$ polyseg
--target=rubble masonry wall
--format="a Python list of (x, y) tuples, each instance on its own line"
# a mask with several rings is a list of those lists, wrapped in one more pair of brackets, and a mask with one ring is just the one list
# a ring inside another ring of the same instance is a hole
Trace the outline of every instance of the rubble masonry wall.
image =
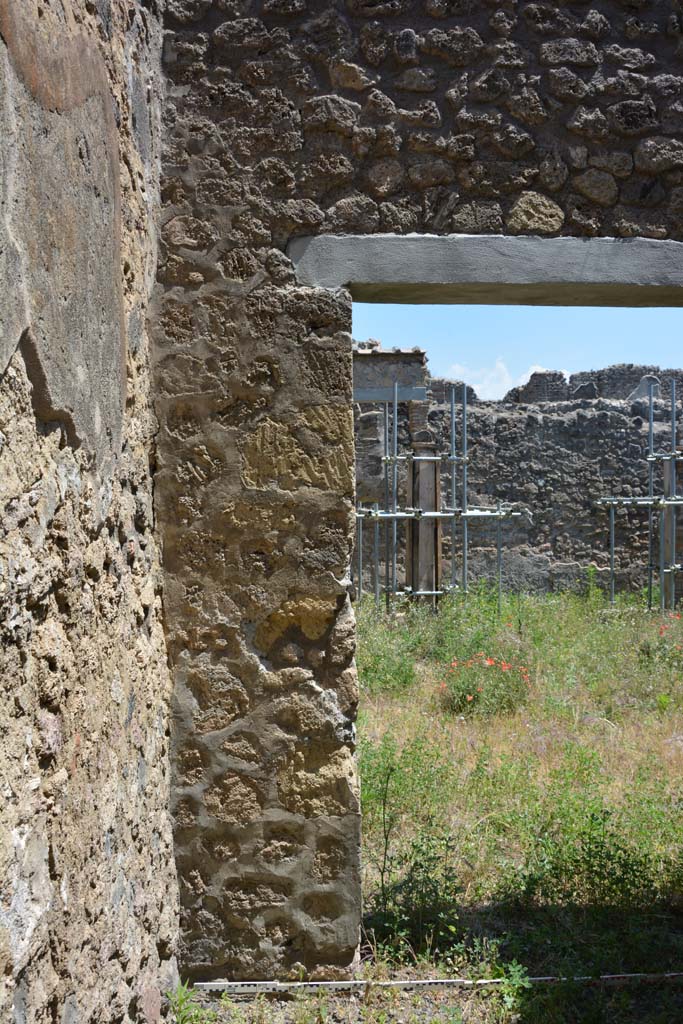
[[(359, 819), (353, 752), (355, 710), (354, 625), (346, 591), (353, 524), (353, 431), (351, 401), (351, 298), (348, 292), (300, 286), (285, 251), (296, 236), (410, 232), (682, 238), (683, 234), (683, 15), (669, 0), (607, 0), (555, 4), (476, 0), (168, 0), (164, 64), (168, 79), (163, 176), (164, 224), (155, 317), (157, 410), (161, 422), (157, 503), (164, 540), (167, 627), (176, 688), (175, 791), (176, 841), (182, 887), (184, 962), (195, 975), (272, 976), (295, 972), (345, 973), (354, 961), (360, 912), (358, 877)], [(515, 426), (543, 432), (543, 422)]]
[(162, 625), (160, 564), (153, 534), (152, 453), (156, 425), (151, 406), (146, 314), (156, 264), (160, 91), (160, 26), (156, 4), (109, 0), (0, 0), (0, 275), (3, 297), (0, 314), (0, 681), (3, 712), (0, 739), (0, 1021), (16, 1024), (136, 1024), (159, 1021), (165, 992), (174, 984), (178, 902), (169, 811), (169, 680)]

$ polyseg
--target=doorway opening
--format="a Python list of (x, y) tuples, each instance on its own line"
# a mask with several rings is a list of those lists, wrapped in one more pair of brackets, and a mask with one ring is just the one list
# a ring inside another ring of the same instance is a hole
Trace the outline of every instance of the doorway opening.
[[(677, 908), (683, 879), (678, 852), (683, 835), (676, 777), (683, 762), (683, 628), (670, 584), (680, 572), (676, 482), (683, 374), (664, 343), (682, 327), (680, 310), (628, 311), (641, 342), (635, 353), (621, 338), (621, 360), (594, 342), (590, 364), (556, 344), (514, 376), (505, 363), (506, 353), (523, 344), (506, 309), (477, 307), (476, 315), (499, 317), (508, 325), (495, 366), (506, 370), (493, 385), (480, 341), (480, 363), (467, 362), (455, 340), (446, 361), (430, 347), (428, 330), (411, 328), (411, 307), (397, 310), (398, 334), (392, 327), (392, 308), (378, 305), (371, 320), (358, 305), (354, 307), (354, 378), (358, 519), (354, 566), (362, 700), (359, 727), (363, 810), (366, 929), (374, 948), (407, 962), (422, 957), (480, 978), (487, 970), (566, 975), (674, 971), (683, 949), (683, 930)], [(455, 339), (463, 307), (432, 307)], [(541, 995), (521, 997), (521, 1004), (541, 1013)], [(580, 324), (584, 312), (558, 308), (556, 314)], [(617, 310), (586, 310), (599, 323)], [(529, 321), (548, 312), (535, 306), (523, 311)], [(422, 306), (414, 316), (429, 323), (432, 308)], [(466, 514), (477, 510), (484, 529)]]

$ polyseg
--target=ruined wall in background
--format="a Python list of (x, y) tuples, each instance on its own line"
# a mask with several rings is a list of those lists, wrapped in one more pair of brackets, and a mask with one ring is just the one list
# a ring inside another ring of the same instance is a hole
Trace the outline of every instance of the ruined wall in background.
[[(668, 450), (670, 443), (669, 379), (682, 371), (661, 371), (658, 367), (628, 365), (575, 374), (568, 382), (560, 372), (536, 372), (528, 385), (513, 390), (501, 401), (480, 401), (469, 388), (469, 504), (492, 507), (499, 501), (518, 503), (532, 512), (533, 518), (508, 521), (505, 526), (504, 580), (511, 589), (550, 590), (585, 585), (588, 565), (608, 571), (607, 515), (595, 506), (596, 499), (610, 495), (646, 496), (648, 483), (646, 458), (648, 447), (647, 400), (629, 398), (644, 377), (655, 375), (664, 397), (655, 400), (655, 450)], [(384, 421), (375, 407), (358, 407), (355, 421), (357, 493), (365, 505), (377, 501), (384, 508)], [(643, 587), (647, 562), (647, 511), (621, 508), (616, 512), (617, 576), (620, 585)], [(437, 450), (447, 452), (450, 444), (450, 384), (442, 379), (426, 378), (430, 396), (425, 410)], [(472, 579), (492, 577), (496, 570), (495, 529), (471, 523), (469, 567)], [(370, 376), (376, 386), (391, 386), (396, 378), (402, 381), (400, 357), (383, 372), (382, 359), (366, 354), (354, 358), (355, 378), (362, 384)], [(412, 451), (414, 442), (407, 405), (399, 403), (399, 452)], [(364, 530), (364, 588), (372, 589), (373, 530)], [(460, 440), (462, 384), (456, 382), (456, 439)], [(568, 396), (589, 382), (601, 396), (591, 399)], [(406, 469), (399, 465), (399, 505), (406, 500)], [(449, 504), (449, 474), (442, 468), (442, 504)], [(415, 361), (411, 353), (405, 369), (406, 378), (412, 379)], [(444, 529), (444, 553), (450, 559), (450, 532)], [(554, 398), (561, 380), (565, 385), (562, 399)], [(456, 564), (462, 563), (459, 536), (456, 545)], [(399, 569), (403, 564), (403, 540), (399, 540)], [(661, 490), (661, 466), (655, 478), (655, 488)], [(380, 547), (380, 566), (385, 555)]]
[(164, 529), (167, 621), (177, 689), (176, 835), (183, 888), (185, 960), (197, 974), (270, 975), (296, 969), (345, 970), (353, 959), (360, 909), (357, 872), (358, 822), (351, 739), (356, 700), (353, 661), (354, 627), (346, 596), (353, 504), (349, 294), (299, 288), (286, 252), (291, 238), (321, 233), (436, 232), (683, 237), (683, 16), (669, 0), (602, 0), (556, 4), (476, 0), (168, 0), (165, 63), (169, 84), (164, 175), (163, 259), (158, 296), (156, 374), (161, 431), (158, 506)]
[[(655, 396), (670, 401), (672, 377), (676, 380), (679, 391), (683, 383), (683, 370), (632, 364), (616, 364), (600, 370), (580, 371), (567, 377), (562, 371), (538, 371), (533, 373), (527, 383), (513, 388), (505, 396), (503, 401), (522, 404), (534, 404), (574, 399), (597, 398), (615, 400), (629, 404), (638, 397), (647, 399), (648, 392), (647, 377), (656, 378)], [(636, 395), (640, 386), (641, 392)]]
[(0, 316), (0, 673), (2, 712), (0, 736), (0, 1019), (18, 1024), (48, 1020), (68, 1024), (159, 1021), (164, 992), (174, 983), (177, 895), (168, 804), (168, 705), (170, 684), (161, 625), (160, 573), (153, 531), (151, 456), (156, 426), (150, 402), (146, 312), (156, 262), (154, 222), (158, 207), (159, 68), (160, 30), (155, 3), (0, 0), (0, 276), (3, 298)]
[[(599, 370), (579, 372), (569, 377), (569, 397), (576, 396), (577, 388), (592, 388), (596, 397), (628, 402), (629, 398), (634, 395), (646, 377), (652, 376), (656, 378), (654, 394), (669, 402), (671, 394), (671, 380), (675, 378), (679, 402), (683, 391), (683, 369), (662, 369), (654, 365), (619, 364)], [(647, 398), (647, 381), (641, 389), (641, 398)]]

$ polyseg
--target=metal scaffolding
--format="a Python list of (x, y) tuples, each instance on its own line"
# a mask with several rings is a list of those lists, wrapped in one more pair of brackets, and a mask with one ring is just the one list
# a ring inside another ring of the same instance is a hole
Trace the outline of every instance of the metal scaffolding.
[[(670, 384), (671, 401), (670, 418), (670, 450), (656, 452), (654, 441), (654, 382), (648, 382), (648, 491), (647, 497), (628, 497), (610, 496), (598, 500), (597, 505), (609, 511), (609, 584), (610, 602), (614, 605), (616, 597), (616, 580), (615, 557), (616, 546), (615, 531), (616, 509), (630, 507), (648, 509), (647, 607), (652, 609), (654, 601), (654, 576), (657, 569), (659, 581), (659, 606), (661, 610), (674, 609), (676, 605), (676, 577), (683, 569), (683, 565), (677, 561), (678, 538), (678, 507), (683, 506), (683, 497), (677, 494), (677, 464), (683, 461), (683, 453), (679, 452), (677, 438), (677, 410), (676, 379), (672, 378)], [(655, 467), (662, 464), (662, 488), (660, 494), (655, 494)], [(655, 538), (658, 533), (658, 565), (655, 559)]]
[[(496, 572), (499, 608), (502, 600), (503, 548), (503, 522), (530, 514), (511, 503), (499, 501), (495, 507), (472, 506), (469, 502), (468, 405), (467, 386), (463, 384), (460, 402), (456, 400), (456, 385), (450, 386), (450, 445), (447, 451), (427, 455), (416, 452), (398, 453), (399, 401), (426, 401), (426, 388), (401, 388), (395, 382), (392, 388), (357, 389), (354, 393), (354, 402), (383, 405), (384, 435), (384, 508), (380, 509), (378, 502), (366, 507), (359, 503), (356, 510), (357, 530), (357, 554), (354, 574), (358, 598), (363, 594), (364, 553), (363, 548), (366, 524), (372, 531), (372, 581), (375, 603), (379, 608), (383, 592), (388, 610), (392, 597), (429, 598), (434, 604), (444, 594), (457, 590), (468, 593), (470, 523), (496, 523)], [(440, 584), (441, 531), (434, 555), (436, 585), (431, 589), (424, 589), (406, 584), (402, 590), (397, 587), (398, 523), (410, 524), (411, 529), (418, 530), (426, 524), (449, 523), (450, 545), (450, 584)], [(448, 501), (442, 501), (440, 483), (436, 489), (434, 509), (406, 505), (399, 508), (398, 481), (398, 463), (404, 463), (413, 474), (423, 466), (447, 467), (448, 471)], [(381, 579), (380, 554), (382, 523), (384, 534), (384, 586)], [(456, 555), (456, 541), (459, 526), (462, 541), (460, 573)], [(456, 407), (461, 406), (460, 446), (457, 450)]]

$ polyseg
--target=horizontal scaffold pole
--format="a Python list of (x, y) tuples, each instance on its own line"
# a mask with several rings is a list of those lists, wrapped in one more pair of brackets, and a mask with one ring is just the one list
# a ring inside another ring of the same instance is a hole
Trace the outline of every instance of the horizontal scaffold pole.
[(503, 509), (499, 511), (495, 509), (484, 509), (470, 508), (466, 511), (459, 509), (447, 509), (439, 511), (425, 511), (421, 509), (408, 508), (403, 510), (389, 511), (371, 508), (357, 508), (355, 518), (362, 519), (403, 520), (432, 519), (478, 519), (501, 520), (521, 517), (530, 514), (525, 510)]
[(671, 498), (661, 496), (659, 497), (609, 497), (596, 500), (596, 505), (604, 507), (614, 506), (625, 507), (631, 506), (638, 507), (659, 507), (678, 506), (683, 505), (683, 497)]

